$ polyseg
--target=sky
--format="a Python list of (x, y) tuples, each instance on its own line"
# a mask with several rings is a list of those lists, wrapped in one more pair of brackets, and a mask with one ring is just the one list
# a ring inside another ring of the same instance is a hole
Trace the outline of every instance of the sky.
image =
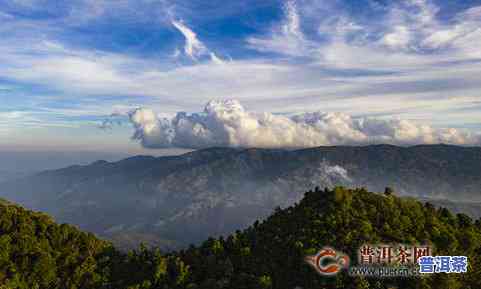
[(481, 1), (427, 0), (321, 0), (263, 1), (247, 0), (231, 1), (205, 0), (74, 0), (70, 1), (36, 0), (0, 0), (0, 150), (48, 151), (96, 151), (122, 153), (148, 153), (159, 154), (213, 146), (258, 147), (307, 147), (321, 145), (387, 143), (406, 145), (424, 143), (448, 143), (466, 145), (481, 145)]

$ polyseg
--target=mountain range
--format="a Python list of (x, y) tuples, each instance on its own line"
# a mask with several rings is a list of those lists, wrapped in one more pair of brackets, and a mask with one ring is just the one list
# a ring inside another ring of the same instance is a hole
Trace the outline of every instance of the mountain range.
[(277, 207), (287, 207), (299, 201), (303, 195), (298, 193), (316, 186), (323, 188), (336, 186), (363, 187), (372, 191), (384, 191), (384, 187), (391, 187), (398, 196), (412, 196), (429, 202), (442, 204), (458, 212), (465, 211), (478, 218), (481, 213), (481, 148), (444, 145), (426, 145), (407, 147), (387, 145), (349, 146), (322, 147), (298, 150), (215, 148), (200, 150), (181, 155), (160, 157), (138, 156), (115, 162), (99, 161), (83, 166), (76, 165), (61, 169), (45, 171), (34, 175), (5, 182), (0, 185), (0, 195), (29, 208), (46, 212), (54, 216), (57, 221), (75, 224), (83, 229), (112, 240), (121, 247), (132, 247), (141, 241), (168, 249), (173, 249), (201, 241), (210, 236), (222, 235), (247, 226), (256, 220), (266, 217)]

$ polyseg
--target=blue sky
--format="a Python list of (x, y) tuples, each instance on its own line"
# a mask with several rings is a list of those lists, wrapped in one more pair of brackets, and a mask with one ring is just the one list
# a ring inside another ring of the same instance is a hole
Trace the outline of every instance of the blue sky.
[[(142, 151), (142, 146), (130, 137), (135, 133), (144, 147), (161, 148), (180, 146), (189, 148), (202, 147), (179, 141), (166, 144), (157, 131), (154, 141), (145, 140), (146, 135), (152, 131), (145, 122), (129, 122), (133, 110), (142, 107), (156, 113), (155, 130), (159, 126), (157, 118), (172, 116), (180, 111), (201, 112), (210, 100), (234, 99), (240, 102), (245, 110), (254, 113), (269, 112), (275, 115), (296, 115), (306, 112), (342, 113), (329, 123), (329, 131), (336, 130), (336, 141), (329, 137), (320, 144), (356, 143), (359, 137), (353, 136), (352, 128), (343, 131), (347, 114), (351, 118), (402, 119), (410, 123), (397, 123), (393, 133), (396, 139), (405, 139), (403, 135), (428, 134), (421, 142), (456, 139), (453, 143), (479, 143), (463, 133), (478, 134), (481, 124), (481, 1), (427, 0), (388, 1), (382, 0), (243, 1), (93, 0), (54, 1), (42, 0), (0, 0), (0, 148), (75, 150)], [(223, 120), (223, 133), (229, 131), (228, 124)], [(116, 121), (103, 122), (113, 114)], [(447, 129), (441, 132), (431, 133), (435, 129)], [(253, 144), (240, 141), (234, 144)], [(343, 143), (339, 138), (349, 139)]]

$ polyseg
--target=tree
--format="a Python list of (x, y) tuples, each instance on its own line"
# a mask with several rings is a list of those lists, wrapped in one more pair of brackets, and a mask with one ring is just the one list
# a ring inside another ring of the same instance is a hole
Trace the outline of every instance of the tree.
[(390, 187), (386, 187), (384, 193), (385, 196), (390, 196), (394, 194), (394, 190)]

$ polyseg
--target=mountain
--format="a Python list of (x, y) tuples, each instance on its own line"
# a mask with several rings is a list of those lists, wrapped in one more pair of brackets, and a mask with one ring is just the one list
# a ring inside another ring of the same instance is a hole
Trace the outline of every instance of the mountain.
[(330, 187), (337, 185), (364, 187), (373, 191), (381, 191), (391, 186), (398, 195), (435, 199), (447, 199), (451, 202), (462, 202), (473, 204), (475, 213), (481, 211), (476, 209), (476, 202), (481, 202), (481, 148), (440, 145), (428, 145), (408, 147), (400, 147), (388, 145), (373, 145), (360, 147), (323, 147), (292, 151), (284, 150), (213, 148), (191, 152), (183, 155), (163, 157), (137, 156), (116, 162), (98, 161), (86, 166), (72, 166), (64, 169), (47, 171), (28, 177), (0, 184), (0, 195), (27, 207), (49, 213), (59, 221), (78, 225), (81, 229), (93, 232), (122, 246), (130, 247), (141, 241), (171, 249), (202, 241), (207, 237), (228, 233), (247, 226), (256, 220), (267, 217), (276, 206), (285, 207), (291, 205), (303, 197), (298, 192), (307, 190), (313, 186)]
[(438, 207), (444, 207), (448, 209), (454, 213), (463, 213), (468, 215), (476, 219), (481, 218), (481, 202), (460, 202), (443, 199), (418, 198), (419, 200), (424, 202), (428, 202)]
[[(337, 187), (333, 189), (308, 191), (298, 203), (284, 209), (278, 209), (264, 221), (256, 222), (244, 230), (238, 230), (229, 236), (208, 239), (197, 246), (166, 254), (156, 249), (141, 248), (127, 253), (120, 252), (105, 242), (100, 241), (67, 225), (57, 225), (44, 215), (25, 210), (16, 206), (0, 203), (0, 288), (18, 289), (22, 288), (53, 289), (67, 288), (78, 289), (228, 289), (290, 289), (294, 288), (315, 289), (386, 289), (391, 288), (414, 289), (481, 289), (481, 219), (476, 221), (463, 214), (455, 215), (445, 208), (436, 209), (429, 203), (422, 203), (412, 198), (400, 198), (393, 195), (372, 193), (362, 189), (348, 189)], [(351, 276), (345, 270), (332, 277), (321, 276), (305, 262), (305, 257), (314, 254), (324, 247), (329, 246), (350, 256), (352, 265), (358, 265), (357, 253), (364, 244), (404, 244), (410, 246), (424, 244), (433, 247), (432, 256), (467, 256), (470, 266), (465, 274), (428, 274), (422, 277), (390, 278), (370, 278)]]

